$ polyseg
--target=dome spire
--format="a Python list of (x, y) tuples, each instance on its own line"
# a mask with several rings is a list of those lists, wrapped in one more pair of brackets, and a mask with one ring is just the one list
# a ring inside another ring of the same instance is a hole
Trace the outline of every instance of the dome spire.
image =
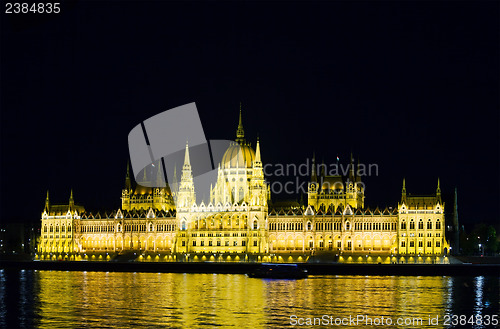
[(245, 142), (244, 135), (244, 131), (242, 123), (242, 115), (241, 102), (240, 102), (239, 121), (239, 122), (236, 134), (236, 143), (237, 141), (240, 145), (241, 144)]

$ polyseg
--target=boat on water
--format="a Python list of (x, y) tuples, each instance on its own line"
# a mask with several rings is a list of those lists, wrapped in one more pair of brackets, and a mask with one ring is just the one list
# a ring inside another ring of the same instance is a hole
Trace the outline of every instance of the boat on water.
[(286, 279), (299, 279), (306, 278), (308, 275), (307, 270), (301, 268), (296, 264), (282, 264), (268, 263), (264, 263), (254, 270), (254, 271), (247, 273), (248, 277), (253, 278), (263, 278)]

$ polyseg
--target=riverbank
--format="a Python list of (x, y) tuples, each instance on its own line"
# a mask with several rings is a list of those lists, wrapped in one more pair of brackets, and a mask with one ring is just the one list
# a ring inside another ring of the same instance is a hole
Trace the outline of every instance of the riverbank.
[[(5, 269), (75, 271), (135, 272), (191, 273), (220, 273), (245, 274), (255, 269), (260, 263), (253, 263), (195, 262), (167, 262), (163, 263), (147, 262), (100, 262), (78, 261), (1, 261), (0, 268)], [(298, 266), (307, 270), (310, 275), (343, 275), (412, 276), (476, 276), (481, 275), (500, 276), (500, 264), (439, 264), (433, 265), (411, 264), (355, 264), (299, 263)]]

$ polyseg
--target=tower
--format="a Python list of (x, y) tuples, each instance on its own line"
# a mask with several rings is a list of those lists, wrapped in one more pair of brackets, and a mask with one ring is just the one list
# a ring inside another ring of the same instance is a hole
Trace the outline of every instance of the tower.
[(258, 138), (257, 140), (255, 160), (253, 162), (253, 174), (250, 181), (250, 186), (251, 204), (254, 206), (267, 206), (267, 191), (264, 180), (264, 176), (260, 150), (260, 142)]
[(190, 165), (189, 148), (188, 143), (186, 143), (185, 157), (183, 166), (177, 199), (176, 207), (178, 210), (183, 208), (187, 208), (191, 207), (196, 200), (193, 178), (191, 164)]
[(132, 193), (132, 186), (130, 176), (130, 165), (128, 161), (127, 163), (126, 174), (124, 188), (122, 191), (122, 198), (121, 196), (122, 204), (122, 210), (130, 210), (130, 197)]
[(312, 161), (312, 165), (311, 180), (309, 183), (308, 190), (308, 205), (315, 207), (317, 206), (317, 195), (319, 188), (318, 184), (318, 180), (316, 171), (316, 167), (315, 154), (313, 153)]

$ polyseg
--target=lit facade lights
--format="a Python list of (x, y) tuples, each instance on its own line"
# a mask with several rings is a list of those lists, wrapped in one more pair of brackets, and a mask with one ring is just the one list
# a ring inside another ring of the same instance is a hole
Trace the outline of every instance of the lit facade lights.
[(364, 189), (353, 163), (347, 176), (329, 176), (315, 171), (314, 166), (308, 186), (307, 205), (293, 204), (283, 208), (270, 206), (270, 186), (265, 180), (259, 140), (254, 149), (246, 142), (240, 116), (236, 141), (228, 148), (219, 165), (217, 180), (209, 191), (210, 201), (197, 204), (195, 191), (188, 146), (186, 146), (184, 163), (177, 191), (172, 191), (168, 188), (146, 188), (140, 185), (133, 189), (128, 169), (125, 185), (121, 195), (122, 208), (108, 213), (91, 213), (75, 203), (72, 190), (67, 205), (51, 205), (48, 193), (41, 219), (41, 237), (36, 254), (37, 259), (98, 260), (109, 260), (124, 254), (133, 254), (143, 261), (194, 261), (209, 257), (222, 261), (306, 261), (311, 257), (331, 255), (340, 262), (370, 261), (392, 263), (394, 258), (442, 257), (451, 249), (445, 238), (444, 205), (439, 184), (434, 194), (426, 196), (407, 195), (404, 181), (398, 208), (372, 209), (365, 207)]

